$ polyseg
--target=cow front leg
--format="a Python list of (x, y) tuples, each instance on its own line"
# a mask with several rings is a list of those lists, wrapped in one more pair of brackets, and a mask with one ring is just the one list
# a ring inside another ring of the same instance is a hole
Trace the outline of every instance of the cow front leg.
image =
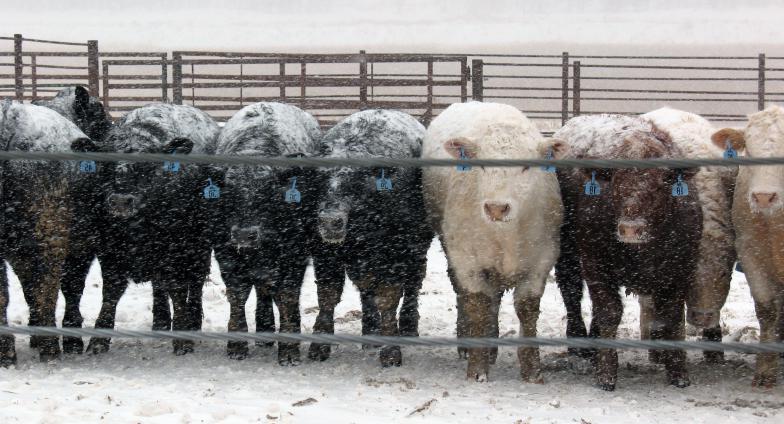
[[(652, 297), (648, 295), (639, 295), (640, 317), (640, 340), (651, 340), (652, 337), (651, 333), (651, 329), (654, 319), (654, 306)], [(649, 349), (648, 354), (649, 362), (658, 364), (662, 362), (661, 351), (654, 349)]]
[[(228, 324), (228, 332), (248, 332), (247, 321), (245, 311), (245, 305), (253, 285), (233, 275), (226, 275), (224, 279), (226, 283), (226, 293), (230, 308), (230, 314)], [(232, 359), (241, 360), (246, 358), (249, 354), (248, 341), (227, 341), (227, 356)]]
[[(540, 300), (544, 290), (546, 276), (541, 278), (518, 286), (514, 293), (514, 304), (516, 313), (520, 322), (520, 337), (537, 337), (537, 323), (540, 312)], [(522, 380), (529, 383), (541, 384), (544, 382), (541, 370), (539, 349), (536, 347), (520, 347), (517, 352), (520, 365), (520, 371)]]
[[(61, 291), (63, 295), (65, 303), (65, 310), (62, 322), (63, 328), (82, 328), (83, 322), (83, 318), (80, 311), (80, 303), (85, 287), (85, 280), (93, 259), (92, 255), (74, 252), (74, 254), (69, 254), (66, 258), (61, 285)], [(84, 344), (81, 337), (77, 337), (63, 336), (63, 351), (67, 354), (81, 354), (84, 349)]]
[[(167, 284), (168, 288), (168, 293), (172, 300), (173, 311), (172, 328), (175, 331), (188, 331), (193, 329), (193, 318), (191, 315), (191, 310), (188, 303), (188, 284), (181, 281), (172, 281)], [(179, 339), (174, 339), (172, 343), (174, 355), (179, 356), (194, 352), (195, 343), (193, 340)]]
[[(493, 304), (498, 296), (490, 296), (484, 293), (464, 293), (463, 299), (464, 303), (464, 310), (467, 322), (467, 336), (473, 338), (478, 338), (491, 337), (494, 333), (492, 320), (495, 315), (494, 310), (497, 306)], [(479, 348), (468, 348), (467, 353), (468, 357), (467, 374), (467, 379), (483, 382), (488, 380), (489, 368), (491, 362), (492, 348), (481, 347)]]
[(169, 300), (169, 294), (164, 286), (158, 281), (152, 281), (152, 291), (153, 303), (152, 308), (153, 318), (152, 329), (156, 331), (170, 331), (172, 324), (171, 312)]
[[(335, 309), (341, 299), (345, 281), (345, 271), (343, 265), (337, 262), (337, 258), (328, 258), (332, 261), (316, 256), (313, 259), (316, 277), (317, 297), (319, 311), (313, 329), (313, 334), (334, 334), (334, 317)], [(308, 358), (317, 361), (324, 361), (330, 357), (332, 347), (327, 343), (311, 343), (309, 347)], [(365, 311), (363, 306), (363, 319)]]
[[(0, 335), (0, 367), (9, 367), (16, 364), (15, 338), (13, 334), (9, 334), (7, 335)], [(7, 270), (4, 265), (0, 271), (0, 326), (8, 326), (7, 309), (9, 301), (9, 296)]]
[[(683, 297), (667, 293), (667, 295), (655, 294), (653, 298), (654, 306), (654, 318), (651, 328), (651, 336), (653, 340), (684, 340), (685, 317)], [(690, 382), (686, 366), (686, 354), (684, 350), (661, 350), (659, 355), (667, 371), (669, 384), (681, 388), (689, 386)]]
[[(300, 297), (302, 280), (301, 278), (297, 281), (292, 279), (288, 279), (279, 286), (275, 288), (274, 300), (278, 307), (280, 318), (280, 333), (301, 333)], [(278, 363), (283, 366), (295, 366), (300, 364), (300, 343), (296, 342), (278, 342)]]
[[(28, 304), (30, 311), (30, 326), (56, 327), (55, 311), (59, 290), (59, 285), (61, 276), (56, 267), (45, 267), (41, 262), (41, 258), (31, 256), (29, 257), (20, 257), (13, 265), (23, 287), (27, 287), (31, 292), (28, 297), (32, 303)], [(42, 362), (46, 362), (59, 359), (61, 353), (58, 336), (31, 336), (30, 344), (39, 350), (39, 357)], [(43, 262), (47, 262), (44, 255)]]
[[(420, 318), (418, 298), (426, 272), (426, 251), (421, 256), (422, 263), (407, 264), (409, 270), (406, 274), (404, 285), (403, 300), (400, 311), (400, 332), (402, 336), (415, 337), (419, 337), (418, 327)], [(416, 260), (420, 260), (420, 257), (415, 257)]]
[[(128, 285), (128, 281), (124, 273), (114, 267), (116, 261), (109, 260), (102, 266), (103, 273), (102, 302), (98, 317), (95, 323), (95, 329), (113, 329), (115, 325), (116, 308)], [(88, 344), (87, 351), (93, 354), (98, 354), (108, 352), (110, 345), (111, 338), (93, 337)]]
[[(760, 343), (770, 343), (779, 341), (778, 329), (779, 321), (779, 309), (776, 304), (776, 299), (769, 299), (759, 300), (755, 296), (755, 309), (760, 327)], [(777, 377), (779, 365), (779, 354), (775, 353), (758, 353), (756, 357), (756, 367), (755, 374), (752, 381), (752, 386), (770, 389), (777, 385)]]
[[(592, 303), (592, 310), (593, 316), (591, 326), (596, 328), (599, 337), (609, 339), (616, 339), (617, 329), (621, 320), (623, 309), (622, 299), (617, 288), (612, 288), (600, 282), (589, 282), (588, 287)], [(618, 362), (617, 349), (598, 349), (596, 357), (596, 374), (597, 384), (602, 390), (611, 391), (615, 390), (617, 380)]]
[[(255, 313), (256, 331), (258, 333), (275, 333), (275, 321), (273, 305), (273, 299), (267, 287), (263, 284), (255, 284), (256, 301), (257, 300)], [(257, 340), (255, 344), (262, 347), (273, 347), (275, 343), (272, 341), (263, 341)]]
[[(397, 284), (382, 284), (376, 287), (376, 302), (380, 316), (380, 328), (382, 336), (400, 336), (397, 315), (397, 308), (400, 302), (403, 292), (401, 285)], [(379, 356), (382, 367), (398, 366), (402, 366), (402, 352), (400, 346), (396, 345), (386, 345), (382, 347)]]

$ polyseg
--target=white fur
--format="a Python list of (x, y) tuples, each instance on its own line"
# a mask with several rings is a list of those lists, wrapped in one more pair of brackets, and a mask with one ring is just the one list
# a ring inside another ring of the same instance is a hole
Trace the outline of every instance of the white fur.
[[(559, 230), (562, 219), (562, 204), (555, 174), (545, 172), (538, 167), (525, 170), (521, 168), (475, 168), (462, 172), (452, 167), (430, 167), (423, 170), (425, 199), (432, 222), (446, 249), (449, 263), (457, 279), (454, 283), (471, 293), (483, 292), (488, 294), (516, 286), (520, 296), (540, 296), (544, 286), (544, 279), (558, 257), (559, 249)], [(450, 140), (462, 139), (475, 146), (475, 157), (486, 159), (515, 158), (542, 158), (551, 142), (544, 139), (532, 123), (518, 110), (512, 106), (490, 103), (471, 102), (451, 105), (433, 121), (427, 131), (423, 147), (423, 158), (451, 159), (443, 144)], [(484, 215), (484, 202), (509, 203), (511, 208), (508, 221), (492, 222)], [(483, 270), (495, 271), (508, 281), (504, 287), (490, 287), (481, 276)]]
[[(749, 121), (744, 131), (747, 155), (751, 157), (784, 157), (784, 108), (774, 105), (749, 117)], [(740, 175), (748, 179), (749, 190), (745, 197), (753, 212), (772, 215), (781, 213), (784, 203), (784, 166), (756, 166), (754, 167), (742, 167)], [(752, 199), (752, 193), (774, 193), (778, 196), (771, 207), (762, 209)]]

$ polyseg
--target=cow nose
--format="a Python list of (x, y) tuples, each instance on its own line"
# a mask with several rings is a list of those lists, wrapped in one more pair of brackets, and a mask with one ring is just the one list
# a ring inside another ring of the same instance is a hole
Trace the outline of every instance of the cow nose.
[(777, 199), (777, 193), (759, 192), (753, 192), (752, 195), (753, 200), (756, 204), (758, 206), (762, 208), (767, 208), (771, 206)]
[(113, 211), (125, 214), (129, 213), (135, 210), (138, 200), (134, 195), (115, 194), (110, 195), (107, 199), (110, 207)]
[(712, 328), (719, 325), (719, 311), (700, 310), (691, 308), (687, 308), (687, 322), (690, 324), (700, 328)]
[(618, 232), (622, 237), (627, 238), (638, 238), (643, 235), (644, 229), (643, 225), (635, 224), (620, 223), (618, 226)]
[(322, 219), (322, 224), (325, 229), (332, 231), (341, 231), (343, 228), (343, 220), (339, 217), (326, 217)]
[(484, 211), (488, 218), (492, 221), (502, 221), (506, 219), (509, 214), (511, 210), (511, 205), (508, 203), (501, 203), (485, 202), (484, 205)]

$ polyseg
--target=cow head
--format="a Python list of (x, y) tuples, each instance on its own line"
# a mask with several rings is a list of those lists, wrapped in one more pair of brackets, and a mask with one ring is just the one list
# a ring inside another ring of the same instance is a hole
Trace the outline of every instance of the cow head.
[(102, 103), (96, 98), (90, 96), (88, 91), (83, 86), (78, 86), (68, 87), (58, 92), (56, 96), (49, 100), (43, 100), (35, 101), (34, 104), (51, 108), (75, 123), (79, 129), (87, 135), (90, 139), (99, 141), (103, 140), (108, 133), (112, 126), (111, 118), (104, 108)]
[[(777, 106), (772, 106), (750, 116), (746, 128), (742, 130), (727, 128), (720, 130), (713, 134), (712, 139), (713, 143), (722, 148), (731, 145), (737, 152), (744, 152), (745, 156), (755, 158), (784, 157), (784, 109)], [(751, 166), (744, 170), (749, 176), (749, 185), (747, 199), (750, 209), (754, 213), (769, 215), (780, 212), (784, 206), (784, 166)]]

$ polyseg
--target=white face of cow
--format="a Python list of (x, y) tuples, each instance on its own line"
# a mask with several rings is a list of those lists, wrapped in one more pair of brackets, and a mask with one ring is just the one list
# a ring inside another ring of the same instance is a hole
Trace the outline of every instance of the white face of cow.
[[(461, 191), (473, 198), (476, 213), (484, 218), (490, 225), (503, 225), (517, 220), (526, 215), (524, 209), (537, 201), (537, 196), (533, 194), (545, 178), (551, 178), (539, 167), (474, 167), (464, 175), (454, 176), (463, 179)], [(496, 126), (483, 133), (480, 137), (457, 137), (448, 140), (442, 145), (446, 152), (455, 159), (465, 158), (470, 159), (539, 159), (545, 157), (548, 150), (553, 149), (553, 156), (558, 156), (567, 148), (564, 142), (553, 140), (546, 140), (538, 134), (522, 133), (516, 127)], [(454, 169), (453, 173), (461, 175), (461, 171)]]
[[(745, 150), (746, 156), (758, 158), (775, 157), (784, 157), (784, 109), (773, 106), (751, 116), (747, 127), (742, 131), (731, 129), (722, 129), (713, 135), (712, 140), (717, 146), (725, 148), (728, 143), (737, 151)], [(752, 212), (768, 215), (781, 212), (784, 207), (784, 166), (752, 166), (746, 171), (750, 174), (747, 200)]]

